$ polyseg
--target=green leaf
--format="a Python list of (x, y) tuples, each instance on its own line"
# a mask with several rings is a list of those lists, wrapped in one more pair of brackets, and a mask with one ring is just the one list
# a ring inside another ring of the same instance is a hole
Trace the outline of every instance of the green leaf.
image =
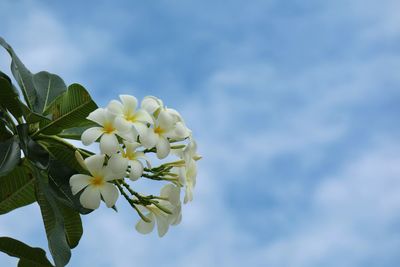
[(68, 87), (68, 90), (52, 102), (45, 114), (52, 114), (52, 121), (48, 123), (41, 123), (40, 127), (41, 129), (35, 134), (42, 133), (52, 135), (59, 133), (64, 129), (86, 125), (88, 122), (86, 118), (91, 112), (97, 109), (97, 105), (91, 98), (85, 88), (78, 84), (73, 84)]
[(59, 205), (61, 212), (63, 216), (64, 220), (65, 231), (68, 243), (71, 249), (74, 248), (78, 245), (83, 233), (83, 230), (81, 218), (79, 213), (68, 207), (63, 205)]
[(30, 109), (34, 109), (35, 104), (37, 100), (37, 92), (35, 89), (33, 82), (32, 74), (24, 65), (20, 60), (16, 54), (13, 49), (4, 39), (0, 37), (0, 45), (4, 47), (10, 55), (12, 59), (11, 66), (11, 70), (15, 79), (18, 83), (21, 89), (27, 104)]
[(13, 137), (5, 141), (0, 143), (0, 177), (5, 175), (12, 171), (19, 162), (21, 157), (21, 151), (19, 146), (18, 139), (16, 136)]
[(34, 185), (34, 180), (28, 169), (22, 165), (16, 167), (13, 171), (6, 176), (0, 177), (0, 214), (4, 214), (9, 212), (15, 209), (35, 202)]
[(12, 84), (10, 78), (0, 71), (0, 105), (7, 109), (17, 118), (21, 117), (23, 113), (22, 110), (20, 103), (18, 91), (16, 89)]
[(59, 76), (44, 71), (33, 75), (24, 65), (18, 57), (13, 49), (4, 39), (0, 37), (0, 45), (6, 49), (12, 58), (11, 69), (12, 72), (21, 89), (28, 106), (33, 112), (41, 114), (45, 111), (49, 103), (53, 101), (57, 97), (66, 90), (66, 86), (63, 80)]
[(32, 139), (29, 135), (29, 125), (27, 124), (21, 124), (17, 126), (18, 136), (19, 136), (21, 149), (22, 149), (26, 158), (27, 158), (35, 164), (38, 168), (43, 169), (47, 169), (49, 163), (50, 157), (49, 153), (40, 145)]
[(49, 183), (50, 187), (59, 201), (65, 205), (69, 207), (82, 214), (88, 214), (94, 210), (84, 208), (81, 204), (79, 199), (80, 197), (80, 193), (73, 195), (71, 189), (69, 182), (71, 176), (78, 173), (76, 170), (72, 169), (67, 166), (62, 162), (55, 160), (51, 160), (49, 168)]
[(60, 95), (67, 90), (67, 88), (63, 80), (58, 76), (45, 71), (43, 71), (33, 75), (33, 83), (37, 91), (37, 100), (35, 108), (41, 114), (45, 112), (51, 102)]
[(77, 140), (81, 141), (81, 136), (84, 131), (92, 127), (94, 127), (98, 126), (97, 124), (88, 120), (87, 121), (87, 125), (84, 126), (71, 128), (63, 130), (61, 133), (57, 134), (57, 136), (61, 137), (61, 138)]
[(20, 267), (49, 267), (53, 266), (47, 258), (46, 253), (43, 249), (39, 248), (32, 247), (22, 242), (12, 238), (6, 237), (0, 237), (0, 251), (1, 251), (13, 257), (16, 257), (20, 259), (18, 265)]
[(69, 262), (71, 255), (71, 251), (66, 236), (65, 232), (64, 219), (57, 203), (57, 200), (53, 195), (48, 184), (48, 180), (45, 174), (46, 172), (33, 167), (32, 169), (36, 178), (36, 198), (40, 207), (43, 220), (48, 241), (50, 251), (53, 257), (56, 267), (64, 267)]

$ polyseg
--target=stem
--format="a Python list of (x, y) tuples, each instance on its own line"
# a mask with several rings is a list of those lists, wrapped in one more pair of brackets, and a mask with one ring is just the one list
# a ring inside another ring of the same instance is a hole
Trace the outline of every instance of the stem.
[(87, 157), (94, 155), (95, 154), (91, 152), (86, 150), (82, 149), (76, 147), (70, 143), (64, 140), (64, 139), (57, 136), (51, 135), (53, 136), (40, 134), (37, 138), (38, 139), (48, 139), (53, 140), (59, 143), (61, 143), (66, 146), (69, 147), (74, 150), (78, 150), (81, 154), (83, 154)]

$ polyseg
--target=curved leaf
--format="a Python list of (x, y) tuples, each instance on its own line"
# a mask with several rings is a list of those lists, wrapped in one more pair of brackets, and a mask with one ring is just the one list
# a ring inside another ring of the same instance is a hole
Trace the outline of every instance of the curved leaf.
[(12, 84), (10, 78), (3, 73), (1, 72), (0, 79), (0, 105), (9, 110), (16, 118), (21, 117), (23, 113), (22, 110), (20, 103), (18, 91), (16, 89)]
[(67, 90), (67, 88), (63, 80), (58, 76), (45, 71), (43, 71), (33, 75), (33, 83), (37, 91), (37, 99), (35, 105), (35, 110), (40, 111), (39, 113), (45, 113), (45, 111), (48, 107), (51, 102), (60, 95)]
[(34, 185), (34, 181), (33, 177), (29, 173), (28, 169), (24, 166), (17, 166), (13, 171), (6, 176), (0, 178), (0, 214), (4, 214), (13, 210), (32, 203), (35, 202)]
[(29, 108), (33, 110), (37, 97), (37, 93), (34, 86), (33, 81), (32, 74), (24, 65), (20, 60), (16, 54), (13, 49), (4, 39), (0, 37), (0, 45), (4, 47), (10, 55), (12, 59), (11, 66), (11, 70), (22, 91), (26, 102)]
[(32, 139), (29, 135), (29, 125), (27, 124), (21, 124), (17, 126), (18, 135), (19, 135), (21, 149), (22, 149), (24, 153), (26, 158), (27, 158), (35, 164), (38, 168), (43, 169), (47, 169), (49, 163), (50, 157), (49, 153), (40, 145)]
[(46, 257), (46, 253), (43, 249), (39, 248), (31, 247), (22, 242), (12, 238), (6, 237), (0, 237), (0, 251), (1, 251), (13, 257), (16, 257), (20, 259), (18, 266), (21, 267), (49, 267), (53, 266)]
[(83, 232), (83, 230), (81, 218), (79, 213), (66, 206), (62, 205), (59, 205), (61, 213), (62, 213), (64, 220), (65, 231), (68, 243), (71, 249), (76, 247), (78, 244), (82, 236)]
[(54, 160), (51, 160), (49, 168), (49, 183), (50, 187), (57, 199), (65, 205), (69, 207), (82, 214), (88, 214), (94, 210), (84, 208), (81, 204), (79, 198), (80, 198), (80, 194), (73, 195), (71, 189), (69, 182), (70, 177), (78, 172), (76, 170), (72, 169), (67, 166), (62, 162)]
[(57, 204), (57, 199), (53, 195), (48, 184), (47, 178), (43, 172), (33, 167), (32, 169), (36, 178), (36, 198), (40, 208), (48, 241), (50, 251), (53, 257), (56, 266), (64, 267), (69, 262), (71, 255), (71, 251), (66, 236), (63, 216)]
[(21, 155), (21, 151), (19, 146), (18, 139), (16, 136), (13, 137), (5, 141), (0, 143), (0, 177), (5, 175), (12, 171), (19, 162), (20, 160)]
[(41, 122), (39, 131), (35, 135), (39, 133), (52, 134), (60, 133), (62, 130), (87, 124), (86, 117), (97, 108), (97, 106), (88, 93), (85, 88), (78, 84), (73, 84), (68, 87), (68, 90), (52, 102), (45, 114), (52, 114), (52, 122)]

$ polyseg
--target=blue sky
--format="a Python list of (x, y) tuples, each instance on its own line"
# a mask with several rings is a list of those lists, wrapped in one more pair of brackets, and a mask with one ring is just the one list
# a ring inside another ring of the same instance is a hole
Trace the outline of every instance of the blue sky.
[[(70, 266), (211, 266), (275, 266), (279, 267), (350, 266), (396, 266), (400, 264), (400, 128), (399, 124), (400, 104), (400, 31), (399, 2), (394, 0), (311, 1), (84, 1), (0, 1), (0, 35), (11, 43), (31, 71), (49, 70), (60, 75), (69, 83), (79, 82), (89, 89), (97, 102), (102, 105), (124, 92), (141, 98), (147, 95), (156, 95), (181, 112), (197, 138), (200, 152), (204, 157), (200, 164), (194, 202), (184, 207), (182, 223), (160, 240), (156, 235), (143, 236), (135, 232), (134, 227), (137, 217), (121, 200), (118, 204), (121, 211), (117, 214), (103, 207), (84, 219), (85, 232), (80, 244), (74, 251)], [(47, 247), (39, 211), (36, 204), (0, 217), (0, 234), (13, 236), (34, 246)], [(8, 71), (9, 59), (5, 53), (0, 53), (0, 69)], [(0, 266), (13, 266), (14, 260), (0, 254)]]

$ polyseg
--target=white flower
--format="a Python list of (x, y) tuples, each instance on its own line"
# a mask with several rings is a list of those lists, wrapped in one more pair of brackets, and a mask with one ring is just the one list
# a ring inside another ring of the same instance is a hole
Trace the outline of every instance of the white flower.
[(167, 184), (161, 189), (160, 196), (169, 200), (159, 200), (159, 205), (171, 211), (173, 214), (168, 214), (157, 207), (153, 204), (145, 207), (145, 209), (149, 211), (149, 213), (145, 215), (151, 222), (147, 223), (142, 219), (139, 220), (135, 227), (137, 231), (143, 234), (147, 234), (153, 231), (156, 222), (157, 224), (158, 235), (162, 238), (169, 229), (169, 225), (174, 225), (178, 224), (181, 220), (181, 213), (180, 192), (179, 188), (171, 184)]
[(127, 170), (129, 165), (129, 178), (134, 181), (141, 177), (144, 169), (142, 162), (138, 159), (143, 159), (147, 161), (147, 157), (145, 155), (142, 151), (136, 151), (137, 148), (141, 146), (141, 144), (134, 142), (129, 142), (125, 141), (125, 150), (121, 149), (121, 153), (112, 155), (109, 161), (110, 164), (114, 167), (116, 172), (123, 170)]
[(129, 136), (127, 132), (119, 127), (115, 123), (115, 115), (102, 108), (99, 108), (89, 114), (88, 119), (97, 123), (102, 127), (93, 127), (88, 129), (82, 134), (81, 138), (84, 145), (90, 145), (100, 137), (100, 148), (101, 152), (110, 155), (117, 152), (120, 146), (116, 134), (126, 139), (131, 140), (135, 138), (135, 136)]
[(94, 155), (85, 159), (85, 166), (91, 175), (77, 174), (73, 175), (70, 179), (70, 184), (72, 192), (74, 195), (84, 189), (80, 197), (80, 201), (83, 207), (91, 209), (95, 209), (99, 208), (101, 197), (109, 208), (113, 206), (118, 198), (119, 194), (117, 188), (109, 181), (122, 178), (120, 174), (111, 171), (111, 166), (103, 166), (105, 158), (105, 155)]
[(109, 111), (117, 116), (115, 122), (118, 126), (124, 129), (130, 130), (132, 125), (133, 126), (140, 135), (142, 128), (146, 127), (147, 123), (153, 123), (152, 117), (148, 114), (146, 110), (142, 109), (136, 110), (137, 106), (137, 101), (136, 97), (128, 95), (120, 95), (120, 100), (121, 98), (122, 103), (116, 100), (112, 100), (109, 104), (107, 108)]
[(196, 184), (197, 168), (195, 160), (191, 159), (189, 159), (191, 160), (182, 167), (174, 167), (171, 171), (179, 175), (180, 181), (185, 187), (185, 192), (184, 201), (185, 205), (188, 202), (193, 200), (193, 190)]
[(154, 112), (158, 109), (163, 107), (163, 103), (162, 100), (158, 99), (157, 97), (151, 96), (145, 96), (141, 103), (141, 107), (146, 110), (149, 114), (154, 114)]
[(155, 146), (157, 150), (157, 157), (160, 159), (167, 157), (170, 151), (170, 144), (167, 138), (171, 138), (175, 137), (175, 121), (173, 117), (165, 111), (161, 110), (156, 121), (155, 122), (153, 127), (147, 128), (147, 132), (139, 136), (140, 141), (143, 145), (143, 146), (147, 148), (151, 148)]

